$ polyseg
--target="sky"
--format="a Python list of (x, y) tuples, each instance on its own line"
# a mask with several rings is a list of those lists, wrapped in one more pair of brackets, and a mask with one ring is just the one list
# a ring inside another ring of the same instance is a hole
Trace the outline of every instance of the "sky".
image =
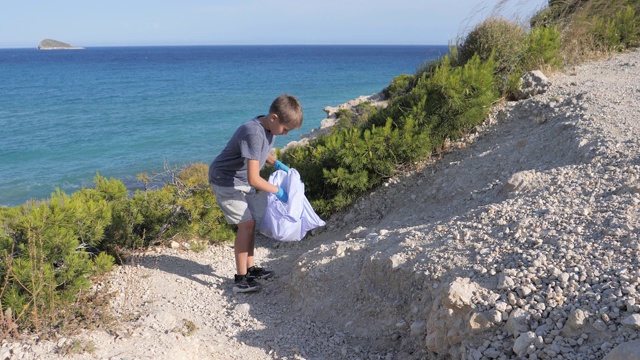
[(40, 41), (48, 38), (83, 47), (100, 46), (212, 45), (339, 44), (422, 45), (446, 45), (462, 36), (478, 23), (494, 13), (496, 4), (507, 1), (497, 14), (510, 18), (526, 18), (535, 10), (547, 4), (546, 0), (326, 0), (319, 1), (281, 0), (118, 0), (103, 1), (71, 0), (0, 0), (0, 48), (37, 47)]

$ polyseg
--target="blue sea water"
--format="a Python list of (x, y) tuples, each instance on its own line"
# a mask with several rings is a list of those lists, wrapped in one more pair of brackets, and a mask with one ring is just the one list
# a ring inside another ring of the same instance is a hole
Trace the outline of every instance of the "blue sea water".
[(0, 49), (0, 205), (15, 206), (31, 199), (47, 199), (57, 187), (69, 194), (83, 187), (92, 187), (95, 173), (122, 180), (129, 187), (135, 187), (136, 174), (160, 172), (167, 166), (172, 167), (193, 163), (208, 163), (217, 155), (237, 126), (254, 116), (266, 113), (272, 100), (282, 93), (296, 94), (303, 106), (305, 120), (301, 129), (277, 138), (276, 146), (281, 147), (317, 127), (326, 116), (324, 106), (335, 106), (360, 96), (378, 92), (388, 85), (393, 77), (403, 73), (412, 74), (424, 63), (444, 55), (448, 50), (447, 46), (301, 46), (217, 46), (88, 48), (84, 50), (40, 51), (33, 49)]

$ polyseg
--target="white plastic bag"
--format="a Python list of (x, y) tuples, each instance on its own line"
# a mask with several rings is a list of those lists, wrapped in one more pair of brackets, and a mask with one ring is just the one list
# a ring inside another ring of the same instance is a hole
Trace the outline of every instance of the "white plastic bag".
[(266, 208), (258, 229), (263, 234), (276, 240), (288, 242), (299, 241), (305, 236), (307, 232), (315, 228), (326, 225), (324, 221), (318, 217), (304, 194), (304, 184), (301, 182), (299, 173), (295, 169), (291, 169), (288, 173), (282, 170), (278, 170), (272, 173), (269, 178), (269, 182), (275, 185), (282, 187), (288, 194), (288, 199), (287, 203), (282, 203), (272, 192), (268, 195)]

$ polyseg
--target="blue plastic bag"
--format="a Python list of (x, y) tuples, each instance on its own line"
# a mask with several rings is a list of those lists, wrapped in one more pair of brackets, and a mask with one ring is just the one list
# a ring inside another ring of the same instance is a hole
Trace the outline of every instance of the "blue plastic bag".
[(258, 229), (263, 234), (276, 240), (288, 242), (299, 241), (311, 230), (325, 225), (324, 221), (318, 217), (304, 194), (304, 185), (301, 180), (298, 172), (294, 169), (290, 169), (289, 172), (278, 170), (272, 173), (269, 178), (269, 183), (282, 187), (288, 194), (288, 200), (286, 204), (276, 198), (275, 194), (270, 193), (268, 195), (266, 208)]

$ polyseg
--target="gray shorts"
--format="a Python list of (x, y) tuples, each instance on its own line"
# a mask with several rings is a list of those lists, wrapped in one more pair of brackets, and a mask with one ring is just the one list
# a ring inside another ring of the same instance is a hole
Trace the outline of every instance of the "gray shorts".
[(216, 198), (216, 200), (226, 219), (228, 224), (238, 224), (249, 220), (253, 218), (258, 222), (261, 218), (264, 211), (262, 198), (264, 197), (266, 207), (266, 195), (261, 192), (257, 192), (253, 187), (249, 186), (222, 187), (211, 183), (211, 186)]

